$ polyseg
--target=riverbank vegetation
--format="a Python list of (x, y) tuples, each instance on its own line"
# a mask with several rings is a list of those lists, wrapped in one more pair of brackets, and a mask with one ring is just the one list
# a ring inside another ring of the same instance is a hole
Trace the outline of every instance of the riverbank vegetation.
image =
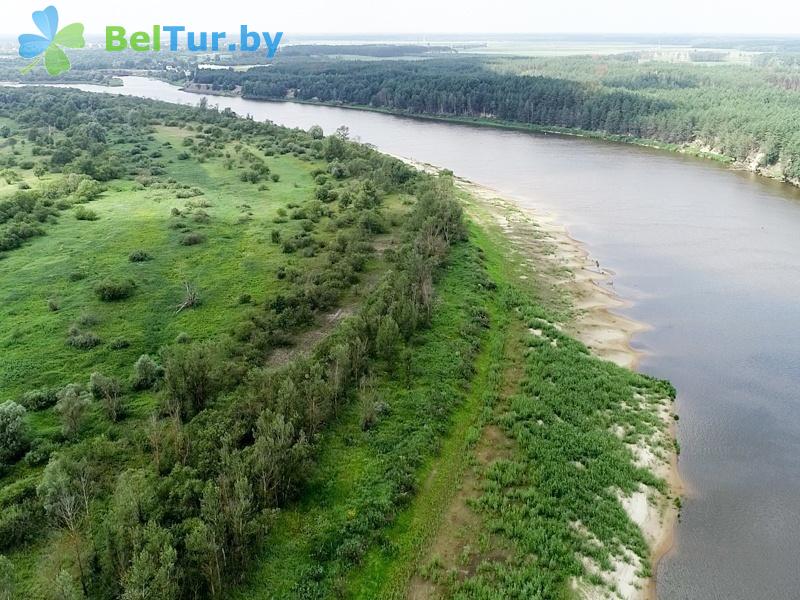
[[(612, 589), (615, 562), (634, 561), (646, 576), (649, 556), (643, 536), (624, 511), (622, 498), (643, 487), (665, 494), (664, 482), (637, 462), (633, 447), (654, 438), (666, 426), (660, 416), (672, 388), (593, 357), (557, 327), (570, 313), (550, 299), (546, 280), (522, 284), (508, 272), (503, 240), (465, 217), (463, 200), (448, 174), (428, 175), (348, 139), (347, 131), (291, 130), (213, 110), (60, 90), (0, 90), (0, 225), (2, 286), (0, 389), (0, 591), (9, 598), (309, 598), (402, 596), (418, 577), (448, 595), (559, 598), (576, 582)], [(460, 574), (426, 558), (448, 507), (473, 465), (480, 490), (469, 509), (484, 544), (465, 553), (473, 567)], [(481, 440), (491, 428), (510, 441), (508, 454), (478, 462)]]

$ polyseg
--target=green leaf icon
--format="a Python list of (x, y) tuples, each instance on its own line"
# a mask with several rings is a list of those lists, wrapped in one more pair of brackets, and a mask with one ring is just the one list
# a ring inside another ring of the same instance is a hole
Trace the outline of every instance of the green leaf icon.
[(83, 23), (73, 23), (57, 31), (59, 19), (57, 10), (52, 5), (41, 11), (35, 11), (32, 16), (35, 23), (42, 35), (34, 34), (24, 34), (19, 36), (20, 47), (19, 55), (27, 59), (34, 59), (20, 71), (24, 74), (30, 71), (44, 60), (45, 67), (49, 74), (53, 76), (58, 75), (70, 69), (71, 63), (61, 47), (72, 48), (83, 48), (85, 44)]
[(82, 23), (74, 23), (65, 27), (58, 32), (53, 40), (54, 44), (71, 48), (83, 48), (85, 45), (85, 41), (83, 37), (84, 27)]
[(71, 64), (67, 56), (59, 47), (52, 43), (47, 49), (45, 53), (45, 66), (49, 74), (55, 76), (70, 69)]

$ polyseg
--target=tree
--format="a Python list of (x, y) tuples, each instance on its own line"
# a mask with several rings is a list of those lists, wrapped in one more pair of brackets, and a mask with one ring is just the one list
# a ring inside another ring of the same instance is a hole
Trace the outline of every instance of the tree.
[(90, 377), (89, 388), (94, 398), (100, 401), (108, 417), (112, 422), (116, 422), (123, 412), (123, 406), (120, 382), (114, 378), (105, 376), (98, 372), (93, 372)]
[(73, 578), (67, 570), (62, 568), (59, 572), (53, 584), (51, 595), (52, 600), (81, 600), (84, 596), (76, 586)]
[(257, 508), (249, 479), (248, 464), (241, 452), (231, 451), (228, 447), (228, 442), (224, 440), (220, 460), (220, 471), (216, 480), (207, 481), (201, 502), (201, 517), (208, 525), (213, 537), (221, 551), (221, 563), (226, 571), (233, 573), (241, 573), (241, 569), (246, 561), (249, 550), (263, 529), (259, 524)]
[(322, 127), (318, 125), (312, 125), (308, 131), (309, 135), (314, 139), (323, 139), (324, 133)]
[(184, 541), (184, 545), (190, 560), (202, 575), (206, 582), (212, 598), (219, 596), (222, 589), (222, 549), (212, 529), (200, 518), (191, 518), (184, 523), (187, 531)]
[(175, 414), (180, 414), (186, 421), (202, 410), (215, 398), (221, 387), (221, 377), (222, 357), (218, 347), (210, 342), (175, 346), (166, 354), (164, 365), (164, 385), (167, 396), (168, 407)]
[(74, 550), (84, 594), (86, 592), (84, 560), (82, 556), (81, 539), (81, 525), (90, 515), (90, 494), (93, 481), (92, 472), (85, 460), (75, 461), (65, 456), (57, 455), (48, 462), (36, 491), (48, 515), (57, 525), (66, 529)]
[(123, 587), (122, 600), (166, 600), (178, 597), (178, 584), (176, 574), (177, 553), (173, 544), (172, 537), (168, 531), (150, 521), (143, 529), (136, 553), (134, 555), (130, 568), (125, 574), (122, 581)]
[(27, 448), (29, 444), (29, 435), (27, 423), (25, 419), (26, 412), (25, 408), (13, 401), (7, 401), (0, 405), (0, 464), (11, 462), (19, 457)]
[(350, 381), (351, 372), (350, 353), (346, 344), (337, 344), (330, 350), (330, 361), (328, 371), (328, 380), (331, 388), (332, 398), (332, 407), (334, 414), (338, 413), (339, 404), (345, 392)]
[(303, 476), (307, 460), (310, 454), (310, 448), (302, 431), (298, 435), (291, 421), (287, 421), (282, 415), (264, 411), (259, 416), (254, 434), (255, 440), (250, 449), (249, 460), (249, 470), (256, 480), (259, 494), (263, 503), (273, 505), (285, 499), (295, 485)]
[(133, 366), (133, 373), (131, 377), (131, 386), (136, 390), (151, 389), (162, 375), (162, 368), (147, 354), (142, 354)]
[(381, 319), (376, 336), (376, 346), (378, 354), (384, 360), (391, 366), (391, 362), (396, 355), (401, 336), (399, 327), (393, 318), (387, 315)]
[(157, 503), (155, 495), (156, 483), (150, 472), (141, 469), (125, 471), (118, 477), (109, 508), (103, 519), (103, 565), (112, 581), (121, 582), (130, 567), (142, 534), (141, 528), (154, 514)]
[(79, 384), (69, 384), (58, 393), (58, 401), (55, 407), (56, 412), (58, 412), (62, 420), (62, 431), (65, 437), (69, 438), (75, 436), (79, 432), (91, 403), (89, 394)]

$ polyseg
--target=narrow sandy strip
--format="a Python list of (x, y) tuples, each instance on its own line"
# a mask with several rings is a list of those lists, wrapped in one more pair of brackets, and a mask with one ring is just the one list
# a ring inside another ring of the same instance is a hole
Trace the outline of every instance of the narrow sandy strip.
[[(490, 215), (504, 232), (512, 247), (516, 247), (526, 274), (519, 277), (544, 276), (555, 285), (565, 287), (574, 309), (574, 317), (563, 325), (565, 331), (583, 342), (594, 354), (626, 368), (636, 369), (642, 354), (630, 345), (632, 336), (647, 329), (645, 325), (614, 312), (629, 305), (615, 294), (612, 287), (614, 273), (600, 266), (581, 243), (570, 236), (565, 227), (557, 223), (554, 217), (544, 211), (524, 207), (491, 189), (458, 177), (455, 184), (479, 202), (484, 213)], [(651, 550), (651, 562), (655, 573), (659, 560), (672, 548), (674, 526), (679, 512), (670, 499), (655, 491), (643, 490), (620, 500), (630, 517), (640, 528)], [(652, 446), (632, 448), (638, 464), (649, 469), (668, 483), (671, 497), (680, 496), (683, 488), (677, 469), (677, 457), (673, 449), (674, 423), (670, 407), (664, 406), (661, 415), (666, 425), (664, 437), (652, 440)], [(591, 599), (614, 598), (625, 600), (654, 600), (656, 596), (655, 578), (643, 579), (637, 575), (638, 566), (635, 559), (631, 565), (620, 560), (610, 578), (616, 589), (614, 593), (581, 585), (576, 586), (583, 597)], [(399, 157), (395, 157), (418, 169), (436, 174), (440, 168)], [(543, 271), (539, 263), (544, 256), (550, 263)]]

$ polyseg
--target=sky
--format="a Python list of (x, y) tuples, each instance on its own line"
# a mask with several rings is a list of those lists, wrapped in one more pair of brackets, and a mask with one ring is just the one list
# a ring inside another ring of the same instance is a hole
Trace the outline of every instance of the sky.
[(32, 32), (31, 13), (52, 3), (58, 9), (62, 25), (78, 21), (84, 23), (88, 34), (103, 34), (106, 25), (120, 25), (131, 31), (151, 29), (153, 24), (186, 26), (188, 30), (236, 32), (241, 24), (268, 32), (282, 31), (289, 35), (307, 33), (519, 33), (686, 33), (791, 35), (800, 34), (800, 2), (783, 0), (759, 3), (748, 0), (666, 0), (655, 2), (644, 0), (495, 0), (491, 2), (484, 0), (276, 0), (261, 2), (234, 0), (207, 2), (200, 0), (43, 0), (34, 3), (24, 0), (0, 0), (0, 34), (9, 35)]

